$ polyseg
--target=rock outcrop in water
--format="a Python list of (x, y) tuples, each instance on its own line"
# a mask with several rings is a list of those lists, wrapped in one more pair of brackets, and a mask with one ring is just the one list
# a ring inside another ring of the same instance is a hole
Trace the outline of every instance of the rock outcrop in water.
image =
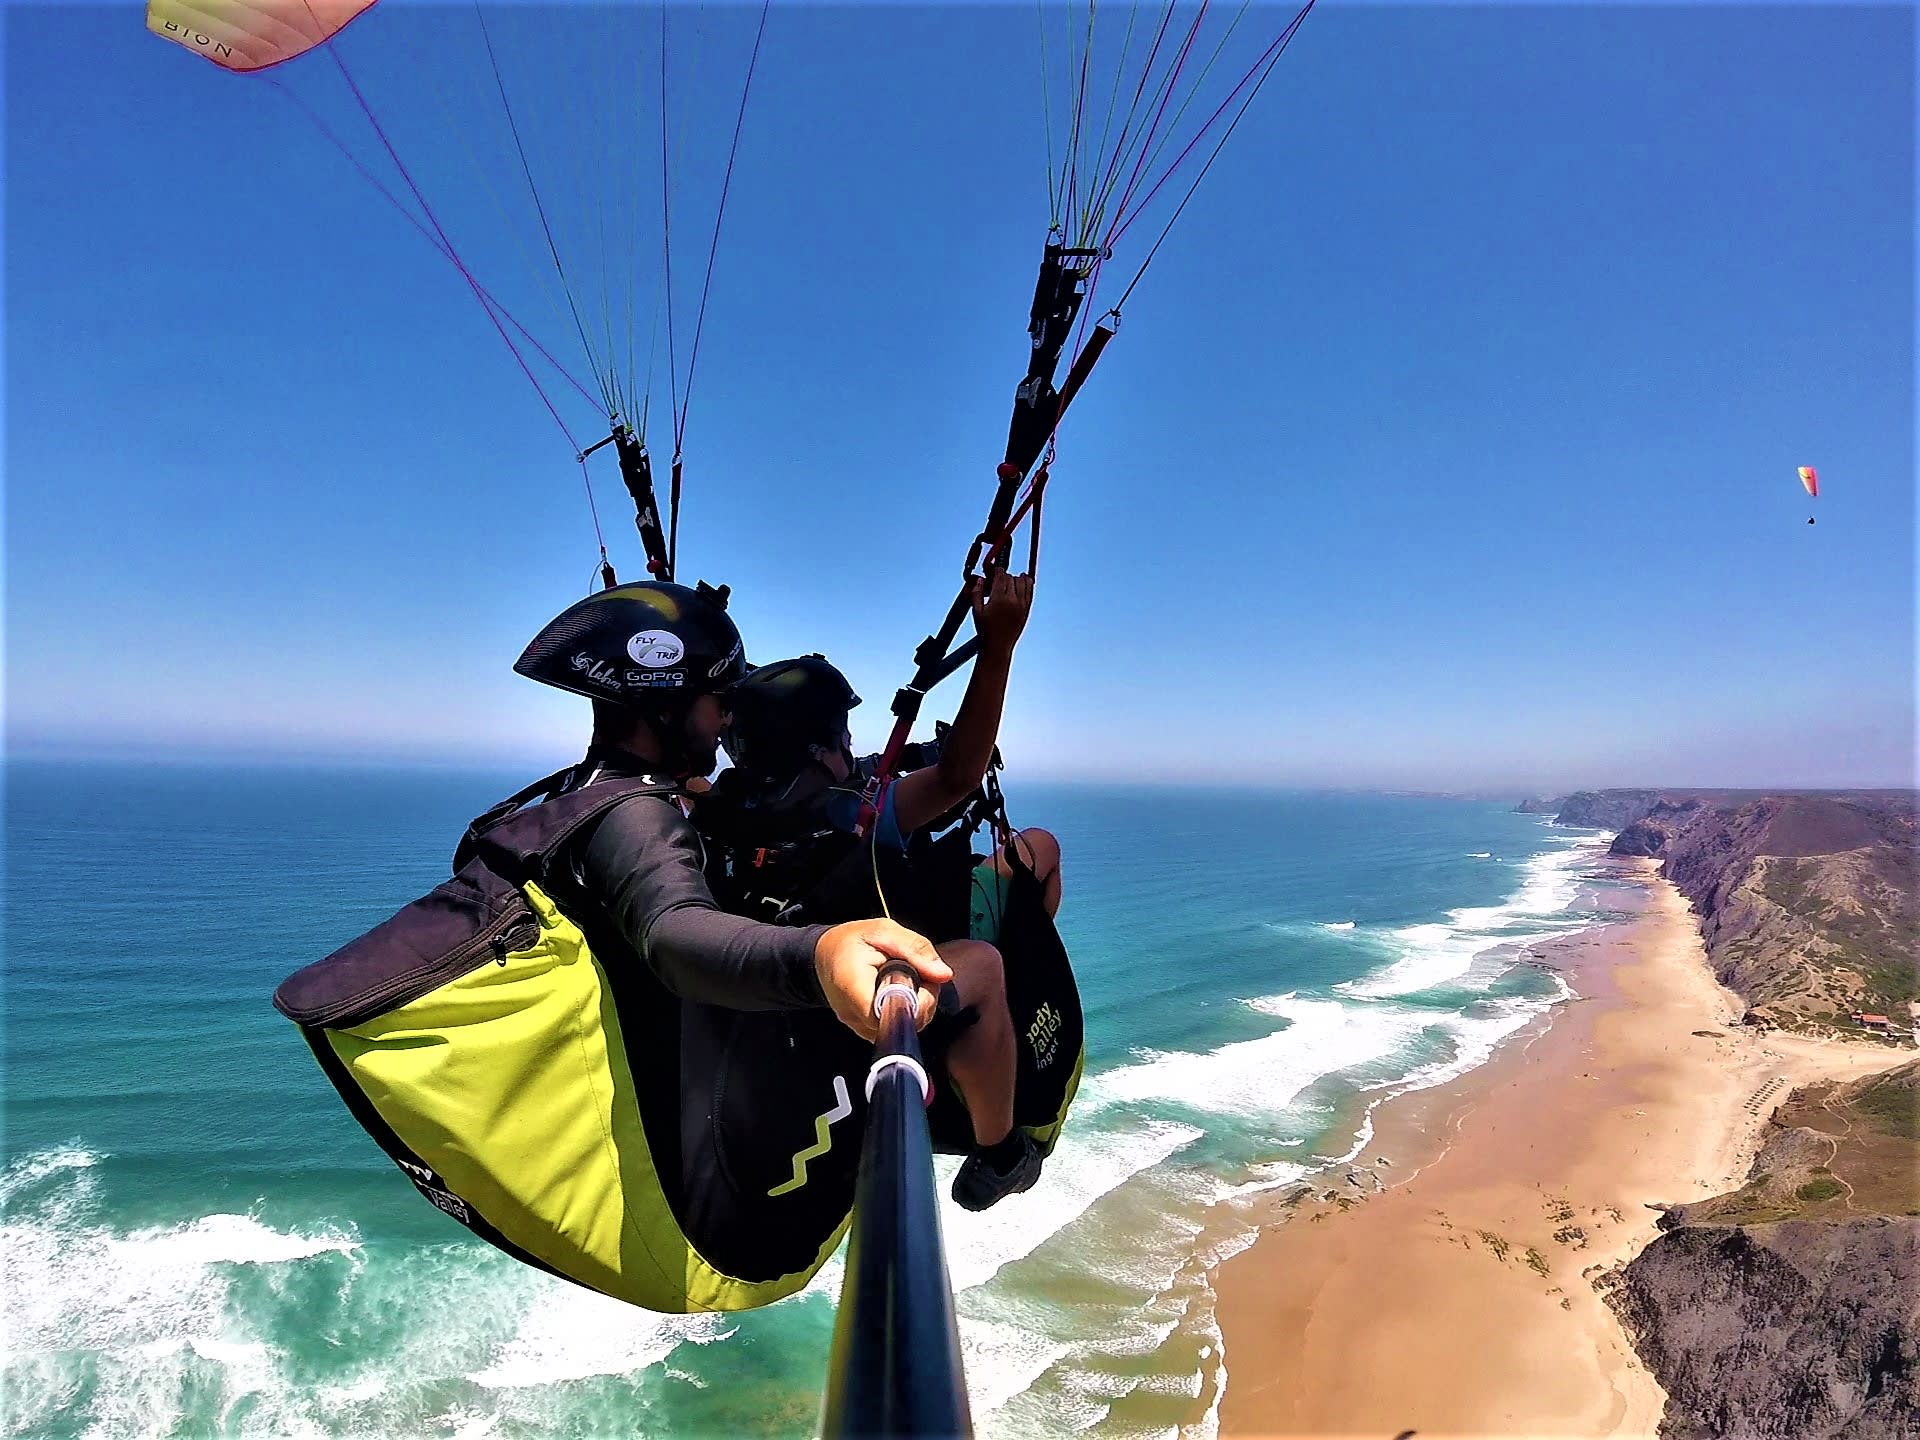
[(1718, 978), (1748, 1001), (1750, 1021), (1811, 1030), (1860, 1031), (1859, 1014), (1886, 1016), (1893, 1035), (1911, 1036), (1911, 1004), (1920, 998), (1913, 939), (1920, 931), (1920, 880), (1916, 876), (1915, 798), (1912, 792), (1766, 792), (1618, 790), (1569, 795), (1555, 818), (1559, 824), (1616, 829), (1613, 854), (1655, 857), (1697, 913), (1706, 948)]
[(1920, 1433), (1920, 1102), (1920, 1060), (1848, 1086), (1822, 1085), (1795, 1091), (1773, 1116), (1771, 1132), (1741, 1190), (1666, 1211), (1659, 1236), (1624, 1269), (1610, 1297), (1643, 1358), (1669, 1395), (1662, 1440), (1752, 1437), (1756, 1440), (1906, 1440)]

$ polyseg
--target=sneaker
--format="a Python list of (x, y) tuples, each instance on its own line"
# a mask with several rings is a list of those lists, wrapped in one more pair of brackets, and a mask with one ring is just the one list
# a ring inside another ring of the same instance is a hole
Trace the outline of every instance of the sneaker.
[(1008, 1196), (1030, 1189), (1040, 1176), (1044, 1158), (1032, 1138), (1021, 1132), (1021, 1152), (1008, 1171), (997, 1171), (979, 1151), (969, 1155), (956, 1175), (951, 1188), (952, 1198), (962, 1207), (971, 1211), (983, 1211)]

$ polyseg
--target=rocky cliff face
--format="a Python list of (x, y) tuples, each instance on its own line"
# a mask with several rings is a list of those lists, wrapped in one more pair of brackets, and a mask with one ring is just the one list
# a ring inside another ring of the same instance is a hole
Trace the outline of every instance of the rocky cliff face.
[(1692, 903), (1717, 977), (1748, 1001), (1752, 1021), (1811, 1029), (1859, 1029), (1850, 1018), (1857, 1013), (1887, 1014), (1901, 1030), (1910, 1029), (1909, 1003), (1920, 999), (1914, 937), (1920, 933), (1920, 880), (1916, 876), (1914, 795), (1910, 792), (1790, 793), (1622, 790), (1569, 795), (1557, 816), (1557, 823), (1616, 829), (1612, 853), (1661, 858), (1665, 874)]
[(1920, 1217), (1920, 1061), (1846, 1087), (1822, 1086), (1796, 1091), (1773, 1116), (1773, 1130), (1742, 1190), (1666, 1212), (1662, 1234), (1625, 1268), (1611, 1296), (1640, 1353), (1669, 1395), (1662, 1440), (1751, 1437), (1755, 1440), (1909, 1440), (1920, 1433)]
[(1565, 802), (1561, 799), (1539, 798), (1528, 798), (1515, 806), (1514, 813), (1557, 815)]
[(1594, 792), (1578, 792), (1564, 798), (1555, 817), (1556, 823), (1572, 827), (1620, 830), (1644, 816), (1659, 797), (1659, 792), (1650, 790), (1610, 790)]
[[(1796, 1091), (1774, 1114), (1769, 1136), (1740, 1190), (1666, 1212), (1661, 1235), (1621, 1272), (1611, 1296), (1641, 1355), (1670, 1396), (1662, 1439), (1909, 1440), (1920, 1435), (1920, 1060), (1851, 1086), (1816, 1086)], [(1914, 945), (1920, 928), (1913, 794), (1889, 792), (1802, 793), (1611, 791), (1567, 797), (1558, 822), (1615, 829), (1615, 854), (1655, 857), (1695, 910), (1710, 961), (1721, 981), (1746, 998), (1753, 1023), (1859, 1032), (1853, 1014), (1888, 1014), (1911, 1044), (1910, 1003), (1920, 997)]]
[(1774, 1440), (1909, 1440), (1920, 1431), (1920, 1322), (1912, 1297), (1920, 1280), (1920, 1220), (1885, 1218), (1848, 1224), (1789, 1222), (1774, 1226), (1689, 1228), (1657, 1239), (1628, 1267), (1626, 1284), (1616, 1303), (1643, 1359), (1669, 1394), (1669, 1406), (1659, 1432), (1664, 1440)]

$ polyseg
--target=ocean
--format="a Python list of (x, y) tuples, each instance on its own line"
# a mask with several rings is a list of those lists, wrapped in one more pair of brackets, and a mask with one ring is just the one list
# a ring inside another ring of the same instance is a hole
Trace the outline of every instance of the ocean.
[[(810, 1435), (817, 1425), (841, 1262), (798, 1296), (758, 1313), (692, 1317), (653, 1316), (520, 1266), (431, 1209), (348, 1117), (293, 1029), (267, 1003), (275, 984), (437, 883), (466, 820), (531, 777), (428, 770), (87, 765), (15, 761), (6, 769), (3, 1222), (6, 1427), (17, 1435), (503, 1436)], [(1496, 803), (1386, 794), (1142, 790), (1009, 784), (1013, 823), (1053, 829), (1066, 856), (1061, 930), (1074, 957), (1087, 1015), (1087, 1073), (1064, 1137), (1036, 1189), (978, 1216), (946, 1205), (943, 1218), (976, 1425), (983, 1435), (1162, 1434), (1214, 1406), (1232, 1373), (1214, 1322), (1209, 1270), (1252, 1240), (1255, 1196), (1364, 1153), (1373, 1102), (1460, 1074), (1567, 991), (1557, 974), (1526, 962), (1528, 944), (1612, 918), (1602, 834), (1558, 829)]]

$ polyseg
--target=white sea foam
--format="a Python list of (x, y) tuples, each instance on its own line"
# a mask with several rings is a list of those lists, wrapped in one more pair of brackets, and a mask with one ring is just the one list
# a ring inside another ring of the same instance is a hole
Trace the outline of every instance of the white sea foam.
[(98, 1161), (98, 1155), (77, 1146), (39, 1152), (17, 1158), (8, 1165), (4, 1174), (0, 1176), (0, 1206), (11, 1204), (16, 1196), (41, 1181), (66, 1171), (91, 1169)]
[[(978, 1213), (944, 1205), (942, 1214), (952, 1282), (956, 1292), (984, 1284), (1007, 1265), (1030, 1254), (1130, 1178), (1157, 1165), (1201, 1135), (1193, 1126), (1161, 1121), (1148, 1121), (1120, 1133), (1079, 1133), (1071, 1125), (1046, 1165), (1042, 1183), (1015, 1200)], [(959, 1163), (949, 1156), (939, 1161), (939, 1183), (944, 1191)]]
[[(1463, 907), (1450, 911), (1446, 920), (1402, 927), (1389, 936), (1398, 954), (1392, 962), (1374, 974), (1337, 985), (1335, 989), (1347, 995), (1376, 998), (1414, 994), (1450, 983), (1474, 982), (1475, 963), (1497, 947), (1523, 945), (1588, 923), (1566, 909), (1579, 892), (1582, 870), (1593, 860), (1601, 845), (1589, 835), (1557, 838), (1560, 843), (1523, 864), (1521, 886), (1508, 900), (1497, 906)], [(1494, 977), (1489, 974), (1477, 977), (1480, 989)]]
[(273, 1230), (251, 1215), (218, 1214), (203, 1217), (187, 1224), (136, 1231), (122, 1238), (105, 1237), (103, 1242), (111, 1255), (128, 1268), (163, 1267), (197, 1268), (221, 1264), (268, 1264), (295, 1261), (330, 1252), (346, 1254), (359, 1248), (359, 1238), (342, 1233), (324, 1232), (308, 1235)]
[[(94, 1169), (42, 1154), (29, 1167), (43, 1180), (67, 1171), (60, 1189), (46, 1184), (11, 1206), (0, 1239), (6, 1268), (3, 1287), (10, 1424), (29, 1433), (50, 1427), (92, 1435), (159, 1434), (211, 1426), (224, 1432), (303, 1436), (385, 1433), (426, 1394), (473, 1369), (491, 1366), (508, 1383), (542, 1367), (573, 1302), (599, 1298), (528, 1269), (474, 1240), (405, 1248), (372, 1266), (358, 1237), (343, 1227), (274, 1228), (255, 1215), (217, 1215), (124, 1233), (103, 1222)], [(385, 1333), (402, 1316), (405, 1322), (377, 1354), (318, 1382), (274, 1340), (275, 1328), (292, 1320), (297, 1295), (303, 1320), (323, 1334)], [(563, 1342), (575, 1372), (603, 1373), (646, 1363), (652, 1352), (628, 1330), (598, 1315)], [(483, 1409), (456, 1408), (429, 1420), (418, 1410), (403, 1428), (420, 1433), (486, 1435), (516, 1408), (507, 1401)], [(293, 1277), (312, 1265), (334, 1267), (338, 1283), (292, 1287)], [(642, 1313), (603, 1301), (623, 1321)]]
[[(322, 1255), (357, 1265), (358, 1237), (340, 1230), (279, 1231), (252, 1215), (214, 1215), (181, 1224), (122, 1233), (98, 1222), (97, 1156), (76, 1149), (27, 1155), (8, 1168), (8, 1212), (0, 1233), (5, 1285), (0, 1287), (12, 1424), (31, 1431), (56, 1422), (94, 1434), (164, 1433), (181, 1427), (187, 1404), (215, 1404), (223, 1424), (244, 1405), (247, 1427), (284, 1435), (320, 1434), (296, 1387), (284, 1376), (280, 1352), (257, 1331), (258, 1318), (239, 1314), (231, 1292), (243, 1268), (303, 1262)], [(69, 1356), (89, 1355), (95, 1379), (76, 1413), (80, 1382)]]
[(1044, 1330), (1016, 1318), (991, 1319), (962, 1312), (958, 1317), (965, 1370), (969, 1381), (969, 1400), (976, 1418), (983, 1418), (1023, 1393), (1073, 1347), (1046, 1334)]
[[(1417, 1066), (1373, 1096), (1344, 1155), (1326, 1163), (1328, 1168), (1357, 1161), (1373, 1143), (1373, 1109), (1391, 1095), (1440, 1084), (1484, 1062), (1498, 1045), (1551, 1005), (1574, 994), (1561, 976), (1550, 971), (1555, 993), (1550, 996), (1488, 998), (1460, 1012), (1436, 1012), (1397, 1005), (1392, 998), (1468, 977), (1478, 959), (1497, 946), (1518, 944), (1585, 925), (1590, 920), (1564, 912), (1579, 892), (1580, 872), (1606, 841), (1586, 835), (1568, 838), (1524, 867), (1522, 886), (1503, 906), (1456, 909), (1444, 923), (1408, 927), (1394, 935), (1402, 953), (1378, 974), (1335, 987), (1355, 1015), (1299, 1014), (1297, 1006), (1320, 1004), (1293, 996), (1250, 1002), (1255, 1008), (1295, 1018), (1295, 1026), (1270, 1039), (1283, 1044), (1288, 1038), (1333, 1046), (1342, 1035), (1371, 1037), (1353, 1053), (1383, 1053), (1379, 1041), (1392, 1034), (1410, 1039), (1409, 1026), (1428, 1036), (1445, 1035), (1450, 1053)], [(1209, 1269), (1251, 1244), (1259, 1232), (1252, 1222), (1236, 1226), (1220, 1220), (1253, 1197), (1312, 1177), (1310, 1168), (1282, 1160), (1260, 1166), (1242, 1183), (1217, 1187), (1213, 1241), (1206, 1256)], [(1203, 1281), (1206, 1298), (1194, 1302), (1214, 1338), (1214, 1349), (1202, 1352), (1202, 1369), (1191, 1377), (1163, 1376), (1155, 1387), (1200, 1395), (1208, 1394), (1208, 1353), (1212, 1357), (1211, 1398), (1205, 1416), (1180, 1433), (1206, 1440), (1218, 1435), (1219, 1402), (1228, 1381), (1227, 1359), (1212, 1314), (1211, 1284)], [(1272, 1095), (1296, 1095), (1299, 1069), (1290, 1069), (1274, 1083)], [(1312, 1029), (1301, 1036), (1303, 1019)]]
[(1273, 1161), (1251, 1167), (1249, 1179), (1236, 1183), (1221, 1180), (1216, 1183), (1215, 1201), (1225, 1201), (1268, 1192), (1300, 1183), (1319, 1168), (1286, 1161)]
[(1348, 1163), (1358, 1158), (1374, 1137), (1375, 1131), (1373, 1120), (1373, 1105), (1370, 1104), (1362, 1117), (1352, 1145), (1348, 1151), (1334, 1161), (1335, 1165)]
[[(1194, 1268), (1212, 1183), (1204, 1169), (1171, 1163), (1150, 1167), (1084, 1214), (1069, 1231), (1069, 1246), (1048, 1248), (1035, 1260), (1044, 1270), (964, 1290), (957, 1299), (977, 1422), (984, 1437), (1074, 1433), (1099, 1425), (1114, 1398), (1138, 1387), (1138, 1357), (1156, 1354), (1185, 1310), (1175, 1280)], [(1070, 1276), (1075, 1291), (1091, 1290), (1112, 1297), (1104, 1303), (1066, 1307), (1046, 1298), (1059, 1294), (1047, 1272)], [(964, 1252), (965, 1241), (948, 1229), (949, 1260)], [(1106, 1360), (1133, 1358), (1118, 1375)]]
[(1303, 1090), (1321, 1078), (1388, 1055), (1414, 1038), (1433, 1017), (1394, 1007), (1359, 1005), (1339, 999), (1308, 999), (1289, 994), (1246, 1001), (1252, 1009), (1292, 1021), (1288, 1028), (1256, 1039), (1232, 1042), (1207, 1053), (1149, 1052), (1143, 1060), (1096, 1077), (1089, 1087), (1097, 1099), (1127, 1103), (1171, 1101), (1201, 1112), (1265, 1118), (1278, 1114)]
[(1485, 859), (1489, 859), (1493, 857), (1491, 852), (1484, 851), (1482, 852), (1467, 852), (1466, 858)]
[(845, 1260), (847, 1246), (844, 1240), (841, 1246), (798, 1294), (802, 1296), (823, 1295), (831, 1302), (836, 1302), (843, 1284)]
[[(1205, 1414), (1191, 1425), (1182, 1425), (1178, 1440), (1216, 1440), (1219, 1435), (1219, 1403), (1227, 1397), (1227, 1340), (1219, 1328), (1219, 1294), (1214, 1290), (1211, 1270), (1200, 1277), (1200, 1292), (1188, 1310), (1193, 1315), (1197, 1331), (1206, 1336), (1206, 1344), (1200, 1345), (1200, 1393), (1212, 1392)], [(1237, 1249), (1214, 1264), (1227, 1260), (1251, 1244), (1258, 1233), (1248, 1226), (1244, 1240)]]
[[(1245, 1216), (1213, 1208), (1199, 1211), (1182, 1205), (1168, 1214), (1175, 1237), (1159, 1246), (1165, 1266), (1139, 1304), (1118, 1311), (1108, 1306), (1084, 1328), (1070, 1355), (1050, 1372), (1044, 1388), (1009, 1405), (1005, 1415), (1026, 1420), (1026, 1428), (995, 1427), (1005, 1434), (1088, 1432), (1112, 1421), (1115, 1407), (1134, 1395), (1199, 1397), (1220, 1374), (1219, 1334), (1208, 1270), (1246, 1247), (1258, 1233), (1258, 1226)], [(1132, 1232), (1150, 1248), (1166, 1238)]]
[(708, 1314), (660, 1316), (574, 1285), (556, 1281), (545, 1285), (521, 1317), (512, 1337), (496, 1347), (486, 1366), (467, 1375), (474, 1383), (490, 1389), (531, 1387), (601, 1375), (633, 1375), (662, 1360), (685, 1343), (706, 1344), (735, 1333), (726, 1316)]
[(1085, 1392), (1089, 1376), (1077, 1373), (1070, 1384), (1049, 1385), (1042, 1402), (1026, 1394), (1014, 1397), (1013, 1402), (983, 1416), (976, 1415), (976, 1427), (983, 1440), (1028, 1440), (1035, 1435), (1071, 1435), (1087, 1433), (1107, 1417), (1108, 1403), (1103, 1399), (1090, 1396)]
[(455, 1404), (446, 1411), (427, 1420), (424, 1424), (443, 1432), (454, 1440), (485, 1440), (497, 1434), (502, 1418), (497, 1412), (488, 1412)]
[(235, 1367), (256, 1366), (269, 1358), (271, 1351), (265, 1343), (228, 1341), (198, 1335), (165, 1339), (134, 1347), (132, 1352), (148, 1359), (171, 1358), (190, 1352), (204, 1359)]
[(1211, 1377), (1212, 1397), (1205, 1413), (1199, 1421), (1181, 1428), (1180, 1440), (1216, 1440), (1219, 1433), (1219, 1410), (1227, 1389), (1229, 1379), (1223, 1339), (1216, 1322), (1212, 1333), (1217, 1337), (1214, 1345), (1202, 1349), (1202, 1362), (1211, 1361), (1213, 1373)]
[(348, 1380), (322, 1387), (320, 1394), (326, 1408), (337, 1409), (357, 1405), (377, 1398), (388, 1390), (388, 1379), (377, 1371), (368, 1371)]
[(148, 1229), (122, 1235), (97, 1225), (76, 1223), (91, 1197), (83, 1183), (29, 1216), (11, 1215), (0, 1231), (4, 1238), (6, 1339), (10, 1354), (74, 1349), (135, 1350), (158, 1343), (179, 1347), (193, 1339), (202, 1358), (217, 1358), (222, 1345), (253, 1343), (223, 1334), (224, 1302), (233, 1266), (294, 1261), (326, 1253), (352, 1254), (359, 1242), (350, 1234), (279, 1232), (250, 1216), (211, 1216), (183, 1225)]
[(1336, 932), (1349, 932), (1355, 929), (1355, 922), (1351, 920), (1336, 922), (1316, 922), (1317, 928), (1327, 931)]

